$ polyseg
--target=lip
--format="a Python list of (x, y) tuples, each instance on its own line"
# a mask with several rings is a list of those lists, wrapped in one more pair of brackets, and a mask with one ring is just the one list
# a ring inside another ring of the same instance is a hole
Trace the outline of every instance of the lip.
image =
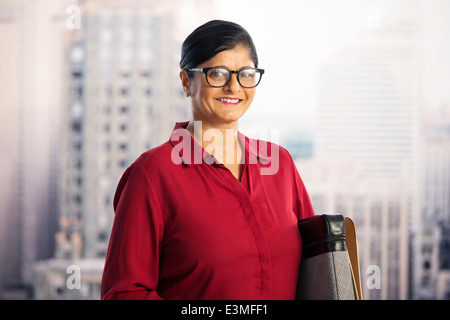
[[(218, 97), (220, 98), (216, 98), (215, 100), (225, 105), (235, 106), (239, 104), (239, 103), (243, 101), (244, 100), (239, 98), (233, 97)], [(225, 101), (220, 99), (235, 100), (237, 100), (237, 102)]]

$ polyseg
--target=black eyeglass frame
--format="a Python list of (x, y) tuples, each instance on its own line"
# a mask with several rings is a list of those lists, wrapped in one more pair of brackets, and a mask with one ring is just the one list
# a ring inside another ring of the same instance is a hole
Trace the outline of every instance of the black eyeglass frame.
[[(225, 67), (208, 67), (206, 68), (193, 68), (187, 69), (187, 71), (192, 72), (203, 72), (205, 75), (206, 80), (208, 84), (212, 87), (216, 88), (220, 88), (226, 86), (231, 80), (232, 74), (236, 74), (237, 76), (237, 80), (240, 85), (245, 88), (254, 88), (259, 85), (265, 70), (264, 69), (254, 68), (245, 67), (238, 70), (231, 70)], [(209, 82), (207, 74), (209, 70), (213, 70), (211, 69), (223, 69), (228, 71), (230, 75), (228, 79), (224, 85), (218, 86), (211, 85)], [(250, 70), (248, 69), (257, 71), (260, 73), (260, 77), (258, 81), (255, 85), (250, 87), (242, 85), (239, 78), (239, 73), (244, 70)]]

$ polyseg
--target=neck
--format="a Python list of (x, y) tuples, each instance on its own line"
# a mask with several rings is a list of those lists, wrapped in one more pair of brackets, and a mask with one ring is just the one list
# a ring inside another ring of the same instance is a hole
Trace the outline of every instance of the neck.
[(242, 150), (237, 134), (238, 129), (237, 126), (237, 121), (229, 124), (222, 124), (216, 125), (204, 122), (205, 121), (190, 121), (186, 128), (197, 142), (208, 152), (216, 158), (220, 163), (227, 164), (237, 164), (241, 162)]

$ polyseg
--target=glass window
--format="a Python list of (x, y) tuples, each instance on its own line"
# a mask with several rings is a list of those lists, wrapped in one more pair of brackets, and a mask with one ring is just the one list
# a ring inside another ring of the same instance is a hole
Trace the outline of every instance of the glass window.
[(81, 45), (77, 45), (73, 46), (70, 52), (70, 61), (74, 63), (79, 63), (83, 61), (84, 59), (84, 50)]
[(83, 112), (83, 107), (80, 101), (76, 100), (74, 100), (72, 105), (71, 112), (72, 117), (75, 118), (79, 118), (82, 116)]
[(150, 15), (140, 15), (137, 20), (140, 25), (142, 26), (149, 27), (153, 22), (153, 17)]
[(138, 35), (139, 42), (147, 44), (147, 43), (151, 42), (152, 38), (152, 33), (151, 31), (146, 29), (141, 29)]
[(125, 143), (120, 143), (119, 146), (121, 150), (127, 150), (128, 148), (128, 144), (124, 142)]
[(130, 109), (128, 105), (124, 105), (120, 107), (120, 112), (123, 114), (128, 114), (130, 110)]
[(112, 48), (108, 47), (101, 47), (99, 51), (99, 59), (106, 62), (110, 62), (112, 60), (113, 56), (113, 52)]
[(113, 31), (110, 29), (104, 29), (100, 31), (99, 36), (100, 42), (105, 43), (109, 43), (113, 42), (114, 36)]
[(134, 20), (134, 16), (133, 16), (129, 14), (125, 14), (118, 17), (117, 16), (119, 23), (120, 23), (124, 26), (131, 26), (133, 24)]
[(123, 29), (119, 34), (120, 41), (125, 44), (128, 44), (133, 42), (134, 40), (134, 34), (132, 30), (133, 29)]
[(120, 129), (123, 133), (124, 132), (128, 131), (128, 125), (126, 124), (122, 124), (120, 125)]
[(121, 61), (123, 61), (127, 62), (132, 60), (133, 58), (133, 53), (134, 55), (132, 48), (128, 47), (125, 47), (120, 50), (120, 57)]
[(150, 61), (152, 58), (152, 53), (150, 49), (151, 48), (140, 48), (138, 53), (140, 61), (146, 62)]
[(114, 16), (112, 14), (108, 13), (103, 13), (99, 15), (98, 19), (100, 24), (104, 26), (111, 26), (114, 20)]

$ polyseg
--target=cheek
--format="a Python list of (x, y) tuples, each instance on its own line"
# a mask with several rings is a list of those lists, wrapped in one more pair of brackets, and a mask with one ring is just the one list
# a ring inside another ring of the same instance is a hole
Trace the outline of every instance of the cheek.
[(197, 100), (205, 102), (211, 100), (216, 94), (217, 96), (217, 89), (215, 88), (203, 86), (198, 86), (196, 89), (196, 94), (195, 96)]
[(208, 98), (211, 94), (210, 92), (212, 88), (204, 84), (202, 78), (196, 78), (191, 84), (191, 95), (197, 100), (203, 100), (208, 99)]
[(252, 88), (254, 89), (247, 89), (246, 92), (246, 97), (249, 103), (251, 103), (253, 100), (255, 96), (256, 90), (256, 89)]

